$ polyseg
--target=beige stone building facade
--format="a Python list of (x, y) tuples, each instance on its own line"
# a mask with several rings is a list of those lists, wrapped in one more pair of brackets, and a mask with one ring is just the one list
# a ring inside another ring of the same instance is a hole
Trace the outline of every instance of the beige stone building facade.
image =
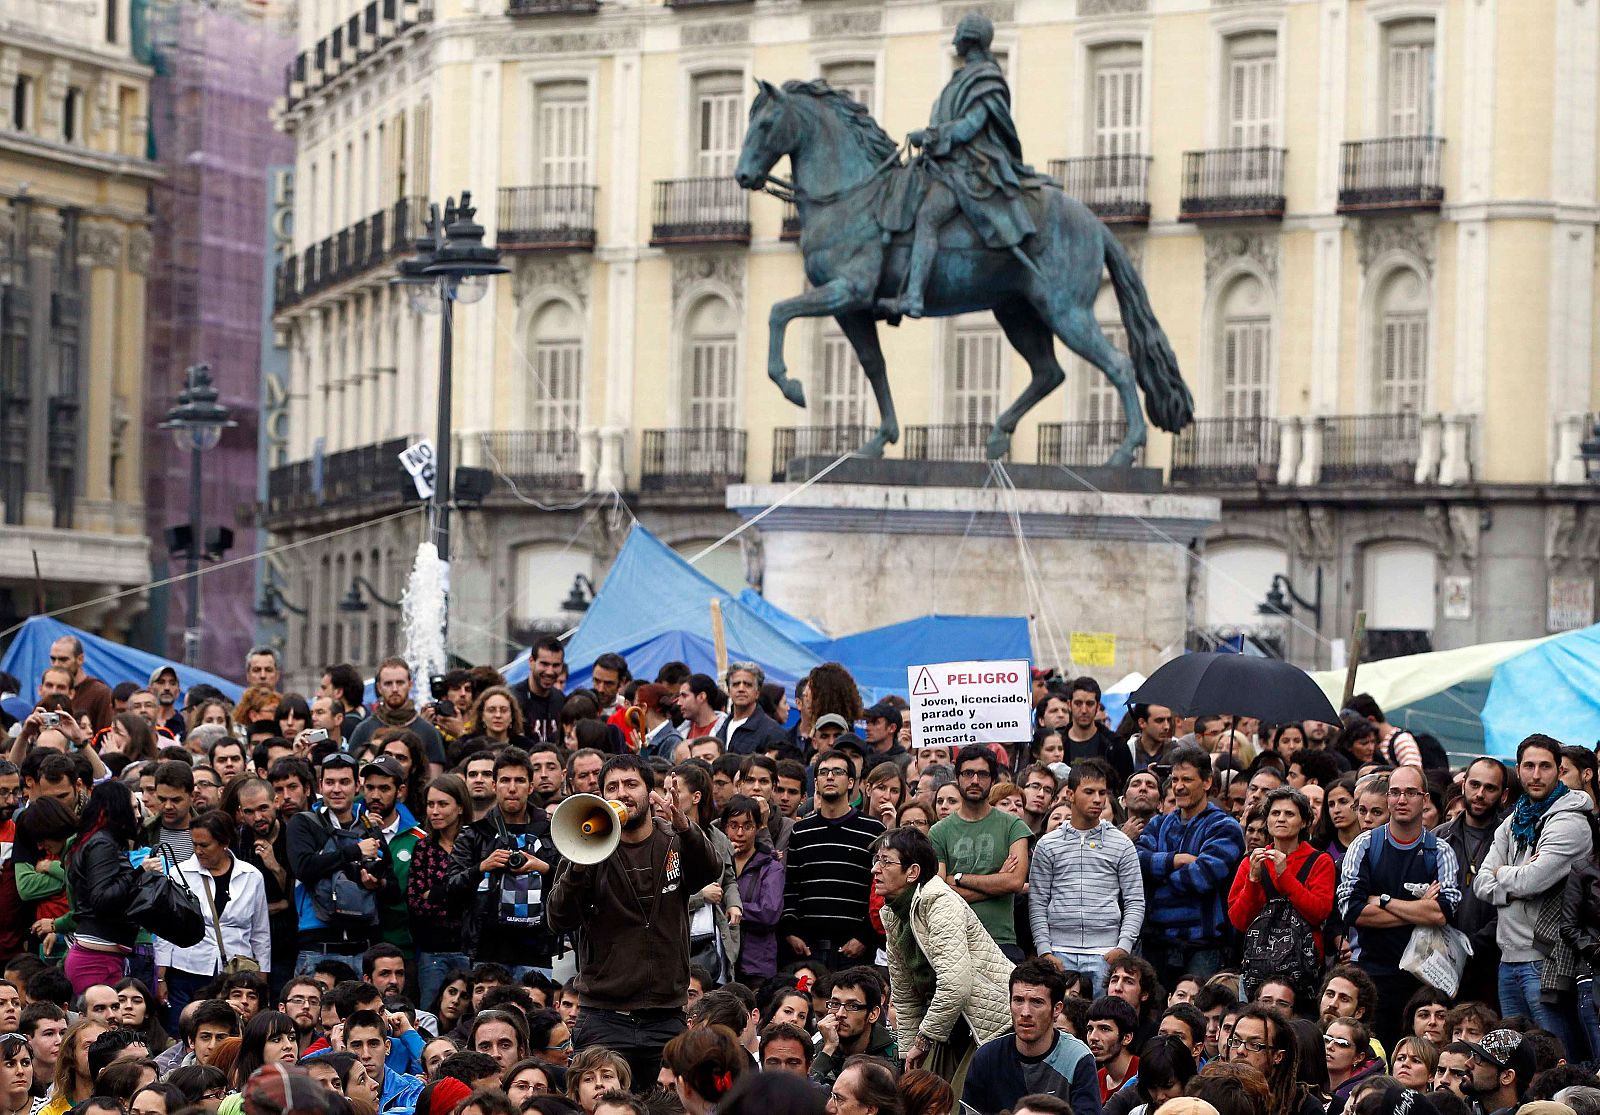
[[(786, 353), (811, 402), (797, 412), (765, 379), (767, 307), (805, 287), (793, 213), (730, 182), (755, 79), (826, 78), (863, 102), (895, 137), (922, 125), (951, 68), (953, 24), (975, 5), (993, 19), (1025, 152), (1116, 228), (1135, 259), (1197, 400), (1197, 424), (1180, 437), (1154, 436), (1145, 457), (1174, 487), (1222, 497), (1224, 514), (1191, 561), (1191, 639), (1279, 633), (1255, 611), (1277, 573), (1320, 610), (1282, 638), (1292, 657), (1326, 664), (1357, 609), (1367, 610), (1372, 654), (1530, 635), (1593, 620), (1600, 509), (1577, 452), (1597, 412), (1595, 231), (1600, 212), (1600, 10), (1583, 0), (676, 0), (301, 0), (300, 46), (281, 122), (297, 139), (295, 254), (280, 271), (276, 318), (293, 351), (289, 444), (269, 498), (269, 520), (283, 537), (307, 537), (405, 505), (394, 452), (433, 428), (438, 319), (414, 313), (387, 281), (425, 203), (468, 186), (511, 271), (479, 305), (457, 310), (455, 415), (462, 462), (495, 474), (481, 508), (458, 517), (455, 642), (469, 659), (496, 660), (531, 631), (557, 622), (576, 573), (598, 577), (634, 517), (689, 553), (730, 527), (724, 484), (782, 476), (791, 457), (848, 450), (877, 416), (844, 339), (830, 322), (796, 323)], [(904, 437), (890, 454), (929, 460), (978, 457), (988, 424), (1027, 380), (988, 314), (883, 330)], [(334, 608), (356, 574), (396, 592), (418, 536), (415, 516), (304, 548), (288, 583), (304, 609), (301, 671), (377, 652), (385, 619)], [(1121, 433), (1106, 384), (1073, 357), (1066, 386), (1024, 420), (1011, 459), (1070, 467), (1101, 462)], [(749, 547), (710, 571), (731, 581), (760, 570)], [(1099, 313), (1114, 341), (1121, 331), (1108, 287)]]
[[(38, 589), (48, 608), (80, 602), (149, 581), (150, 564), (142, 510), (140, 433), (144, 374), (144, 276), (153, 248), (148, 227), (149, 189), (157, 174), (146, 154), (150, 70), (136, 58), (134, 15), (129, 0), (93, 0), (71, 4), (39, 0), (7, 0), (0, 13), (0, 285), (0, 623), (33, 612)], [(140, 595), (67, 616), (73, 624), (118, 635), (144, 604)]]

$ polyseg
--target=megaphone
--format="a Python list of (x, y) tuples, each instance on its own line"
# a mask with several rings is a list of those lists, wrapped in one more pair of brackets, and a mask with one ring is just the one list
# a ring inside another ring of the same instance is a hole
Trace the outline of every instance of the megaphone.
[(551, 836), (559, 852), (569, 861), (586, 865), (598, 863), (610, 857), (619, 845), (622, 827), (628, 816), (627, 808), (621, 803), (590, 794), (575, 794), (560, 802), (551, 816)]

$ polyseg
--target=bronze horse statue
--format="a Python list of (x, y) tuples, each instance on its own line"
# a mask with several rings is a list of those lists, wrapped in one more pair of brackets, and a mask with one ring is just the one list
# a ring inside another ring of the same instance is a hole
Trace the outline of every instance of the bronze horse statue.
[[(1137, 389), (1143, 390), (1151, 421), (1160, 429), (1177, 433), (1192, 420), (1193, 402), (1167, 338), (1153, 314), (1141, 277), (1114, 236), (1086, 207), (1053, 184), (1027, 192), (1026, 203), (1036, 231), (1014, 250), (986, 248), (967, 219), (952, 220), (943, 228), (926, 295), (926, 315), (944, 317), (989, 309), (1031, 369), (1031, 381), (991, 428), (985, 447), (990, 460), (1004, 457), (1020, 418), (1066, 380), (1053, 349), (1054, 337), (1100, 369), (1117, 389), (1128, 427), (1107, 465), (1130, 467), (1148, 435)], [(860, 104), (822, 80), (786, 82), (781, 89), (760, 80), (734, 177), (743, 188), (789, 194), (798, 206), (805, 271), (813, 290), (772, 305), (769, 321), (768, 375), (796, 406), (805, 406), (803, 386), (788, 376), (783, 352), (786, 327), (794, 318), (833, 316), (856, 352), (878, 403), (881, 425), (859, 454), (877, 458), (900, 434), (877, 332), (878, 320), (899, 321), (896, 309), (909, 265), (910, 236), (885, 232), (881, 204), (893, 176), (908, 173), (895, 144)], [(1103, 268), (1109, 271), (1128, 338), (1130, 356), (1118, 352), (1101, 331), (1093, 313)], [(793, 182), (771, 175), (776, 162), (789, 156)]]

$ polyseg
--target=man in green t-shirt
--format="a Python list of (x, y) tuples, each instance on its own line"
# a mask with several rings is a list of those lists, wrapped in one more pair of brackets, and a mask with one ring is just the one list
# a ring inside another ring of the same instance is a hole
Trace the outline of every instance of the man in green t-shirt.
[(941, 877), (968, 902), (1004, 954), (1015, 962), (1022, 959), (1014, 924), (1014, 896), (1024, 890), (1028, 873), (1028, 841), (1031, 834), (1024, 820), (990, 806), (989, 795), (998, 775), (998, 764), (992, 751), (983, 745), (969, 744), (958, 753), (955, 764), (961, 800), (958, 810), (933, 826), (929, 835), (939, 859)]

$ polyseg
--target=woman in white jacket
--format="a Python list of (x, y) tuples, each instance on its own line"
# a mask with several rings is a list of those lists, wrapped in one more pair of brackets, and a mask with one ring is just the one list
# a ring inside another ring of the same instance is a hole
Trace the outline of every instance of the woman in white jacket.
[(885, 932), (898, 1049), (907, 1069), (926, 1067), (949, 1081), (959, 1099), (968, 1065), (977, 1046), (1011, 1029), (1009, 980), (1013, 964), (1000, 950), (968, 903), (938, 876), (938, 858), (928, 837), (913, 828), (898, 828), (879, 838), (874, 847), (873, 874), (875, 886), (886, 900), (880, 914)]
[[(172, 1018), (176, 1019), (199, 987), (213, 979), (229, 959), (240, 957), (255, 959), (264, 973), (270, 970), (271, 948), (268, 905), (261, 871), (233, 855), (228, 848), (238, 829), (234, 822), (222, 811), (210, 811), (195, 818), (191, 831), (194, 855), (178, 864), (178, 870), (199, 901), (206, 932), (197, 943), (183, 949), (160, 937), (153, 938), (160, 994), (165, 993)], [(213, 921), (213, 903), (220, 922)], [(218, 947), (219, 928), (223, 951)]]

